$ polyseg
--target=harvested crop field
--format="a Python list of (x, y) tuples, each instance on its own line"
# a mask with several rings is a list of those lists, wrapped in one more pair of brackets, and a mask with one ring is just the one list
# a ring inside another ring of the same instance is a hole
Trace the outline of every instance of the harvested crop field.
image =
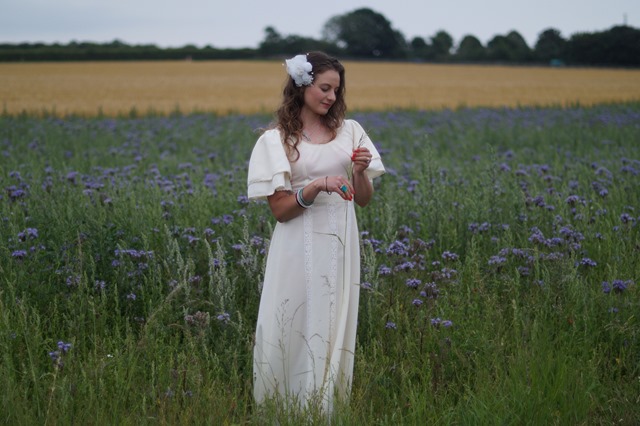
[[(18, 113), (92, 116), (100, 114), (112, 116), (132, 113), (213, 112), (220, 114), (264, 112), (274, 110), (286, 75), (279, 61), (162, 61), (155, 62), (0, 63), (0, 101), (3, 113), (13, 115)], [(482, 106), (496, 107), (589, 105), (640, 100), (640, 70), (584, 68), (564, 68), (356, 62), (345, 62), (348, 106), (353, 110), (381, 110), (395, 108), (433, 109)]]

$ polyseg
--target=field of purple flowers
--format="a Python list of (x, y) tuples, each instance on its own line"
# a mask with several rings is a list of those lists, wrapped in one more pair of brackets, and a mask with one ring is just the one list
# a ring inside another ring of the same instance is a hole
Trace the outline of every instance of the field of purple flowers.
[[(373, 204), (358, 211), (363, 251), (362, 293), (353, 394), (349, 404), (338, 408), (335, 424), (636, 424), (640, 419), (640, 317), (640, 103), (592, 107), (363, 112), (350, 115), (362, 124), (379, 148), (389, 172), (377, 181)], [(278, 406), (258, 413), (251, 399), (251, 347), (266, 250), (274, 222), (265, 203), (248, 202), (245, 195), (247, 162), (260, 128), (269, 125), (268, 115), (217, 117), (203, 114), (160, 117), (80, 118), (0, 116), (0, 424), (129, 424), (134, 423), (205, 424), (299, 424), (318, 414), (291, 413)]]

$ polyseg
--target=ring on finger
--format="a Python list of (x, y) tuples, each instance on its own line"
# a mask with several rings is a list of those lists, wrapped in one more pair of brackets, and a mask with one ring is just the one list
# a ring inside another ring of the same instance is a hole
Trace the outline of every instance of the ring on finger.
[(340, 188), (341, 191), (345, 193), (346, 193), (348, 188), (344, 183)]

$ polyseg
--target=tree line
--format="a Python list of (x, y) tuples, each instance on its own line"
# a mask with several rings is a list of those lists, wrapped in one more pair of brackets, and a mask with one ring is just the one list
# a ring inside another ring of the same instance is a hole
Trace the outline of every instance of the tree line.
[(485, 46), (473, 35), (466, 35), (456, 44), (450, 34), (441, 29), (429, 37), (415, 37), (409, 40), (381, 14), (369, 8), (361, 8), (351, 12), (330, 18), (324, 25), (320, 39), (291, 35), (283, 35), (271, 26), (265, 28), (263, 39), (256, 48), (220, 49), (209, 45), (202, 48), (191, 45), (175, 48), (160, 48), (154, 45), (130, 45), (118, 40), (108, 43), (71, 42), (66, 45), (35, 43), (0, 44), (0, 61), (144, 60), (171, 60), (180, 59), (203, 60), (228, 59), (259, 59), (286, 56), (313, 50), (322, 50), (345, 59), (382, 60), (402, 60), (446, 63), (485, 63), (636, 67), (640, 65), (640, 30), (626, 25), (614, 26), (607, 30), (596, 32), (580, 32), (565, 38), (555, 27), (541, 31), (534, 46), (529, 46), (523, 37), (516, 31), (495, 35)]

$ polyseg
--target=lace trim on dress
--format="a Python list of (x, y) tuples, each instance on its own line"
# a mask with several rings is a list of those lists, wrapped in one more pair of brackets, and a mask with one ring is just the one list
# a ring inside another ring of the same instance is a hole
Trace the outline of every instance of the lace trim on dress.
[(304, 270), (306, 290), (306, 314), (307, 328), (310, 323), (311, 308), (312, 304), (311, 297), (312, 287), (312, 242), (313, 220), (310, 210), (305, 210), (303, 214), (304, 240)]
[(335, 337), (336, 305), (336, 288), (338, 269), (338, 254), (339, 244), (344, 245), (344, 239), (338, 229), (338, 225), (336, 207), (336, 203), (328, 203), (328, 212), (329, 232), (337, 237), (332, 238), (330, 249), (329, 275), (330, 293), (330, 341), (333, 342)]

